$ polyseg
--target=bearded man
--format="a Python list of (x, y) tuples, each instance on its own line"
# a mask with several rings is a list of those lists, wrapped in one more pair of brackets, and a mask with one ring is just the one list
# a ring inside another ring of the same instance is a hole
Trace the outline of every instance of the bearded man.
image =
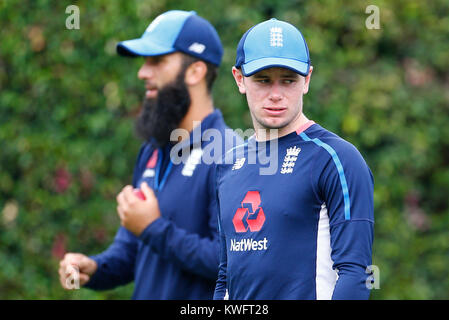
[[(214, 108), (211, 90), (224, 51), (216, 31), (210, 23), (193, 12), (175, 10), (159, 15), (148, 27), (141, 38), (121, 42), (116, 46), (119, 55), (144, 57), (144, 63), (138, 72), (138, 78), (145, 82), (146, 91), (143, 109), (136, 122), (136, 129), (139, 136), (145, 140), (138, 155), (132, 185), (125, 186), (117, 197), (117, 210), (122, 225), (109, 248), (100, 254), (89, 257), (79, 253), (68, 253), (61, 262), (59, 271), (62, 287), (69, 289), (68, 280), (71, 275), (68, 267), (77, 267), (80, 285), (97, 290), (108, 289), (134, 281), (135, 285), (133, 299), (212, 299), (218, 270), (219, 258), (219, 243), (217, 233), (217, 207), (215, 198), (214, 165), (200, 160), (205, 143), (201, 137), (205, 130), (214, 129), (225, 135), (226, 126), (220, 111)], [(173, 163), (174, 146), (190, 155), (182, 163)], [(188, 133), (186, 138), (172, 141), (171, 136), (174, 129), (181, 129)]]

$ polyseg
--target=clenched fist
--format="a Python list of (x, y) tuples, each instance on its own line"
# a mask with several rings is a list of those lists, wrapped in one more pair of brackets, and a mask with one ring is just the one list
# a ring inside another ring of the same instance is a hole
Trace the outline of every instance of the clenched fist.
[(143, 200), (136, 195), (132, 186), (129, 185), (124, 187), (117, 197), (117, 211), (121, 221), (121, 225), (133, 233), (134, 235), (139, 236), (147, 226), (154, 222), (158, 218), (161, 216), (157, 198), (153, 190), (144, 182), (140, 188), (144, 196), (145, 200)]
[(97, 263), (92, 259), (83, 254), (77, 253), (68, 253), (64, 255), (64, 259), (60, 261), (59, 273), (60, 279), (61, 284), (63, 288), (68, 290), (79, 289), (79, 286), (82, 286), (88, 282), (97, 269)]

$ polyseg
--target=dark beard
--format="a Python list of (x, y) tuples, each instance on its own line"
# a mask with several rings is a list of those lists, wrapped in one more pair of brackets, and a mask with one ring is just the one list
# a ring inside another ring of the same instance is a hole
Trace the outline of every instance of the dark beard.
[(141, 112), (136, 120), (135, 127), (136, 132), (139, 137), (146, 141), (152, 141), (156, 147), (162, 147), (170, 142), (170, 135), (173, 130), (177, 129), (181, 121), (188, 112), (191, 100), (187, 87), (184, 81), (185, 71), (179, 73), (174, 82), (168, 84), (158, 91), (157, 97), (153, 99), (149, 99), (145, 98)]

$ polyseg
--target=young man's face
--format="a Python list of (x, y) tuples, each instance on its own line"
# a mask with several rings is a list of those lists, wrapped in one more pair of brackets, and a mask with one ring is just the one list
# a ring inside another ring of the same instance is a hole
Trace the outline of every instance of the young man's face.
[(239, 69), (233, 68), (234, 77), (241, 93), (246, 95), (253, 122), (255, 129), (280, 129), (280, 131), (297, 130), (296, 125), (299, 125), (299, 120), (302, 113), (302, 96), (307, 93), (311, 74), (311, 70), (306, 78), (286, 68), (275, 67), (263, 70), (249, 77), (244, 77)]
[(139, 70), (138, 73), (138, 78), (145, 81), (146, 92), (145, 95), (146, 98), (156, 98), (159, 90), (168, 84), (173, 82), (181, 69), (183, 58), (182, 54), (178, 52), (161, 56), (147, 57), (145, 58), (145, 62)]

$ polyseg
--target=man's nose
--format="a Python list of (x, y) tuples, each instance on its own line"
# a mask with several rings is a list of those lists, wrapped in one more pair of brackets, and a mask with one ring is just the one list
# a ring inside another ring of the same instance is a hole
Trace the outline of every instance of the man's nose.
[(274, 82), (271, 87), (270, 90), (269, 99), (274, 102), (282, 100), (282, 90), (278, 82)]
[(153, 70), (152, 66), (147, 63), (144, 63), (141, 67), (138, 72), (138, 79), (143, 80), (151, 78), (153, 74)]

